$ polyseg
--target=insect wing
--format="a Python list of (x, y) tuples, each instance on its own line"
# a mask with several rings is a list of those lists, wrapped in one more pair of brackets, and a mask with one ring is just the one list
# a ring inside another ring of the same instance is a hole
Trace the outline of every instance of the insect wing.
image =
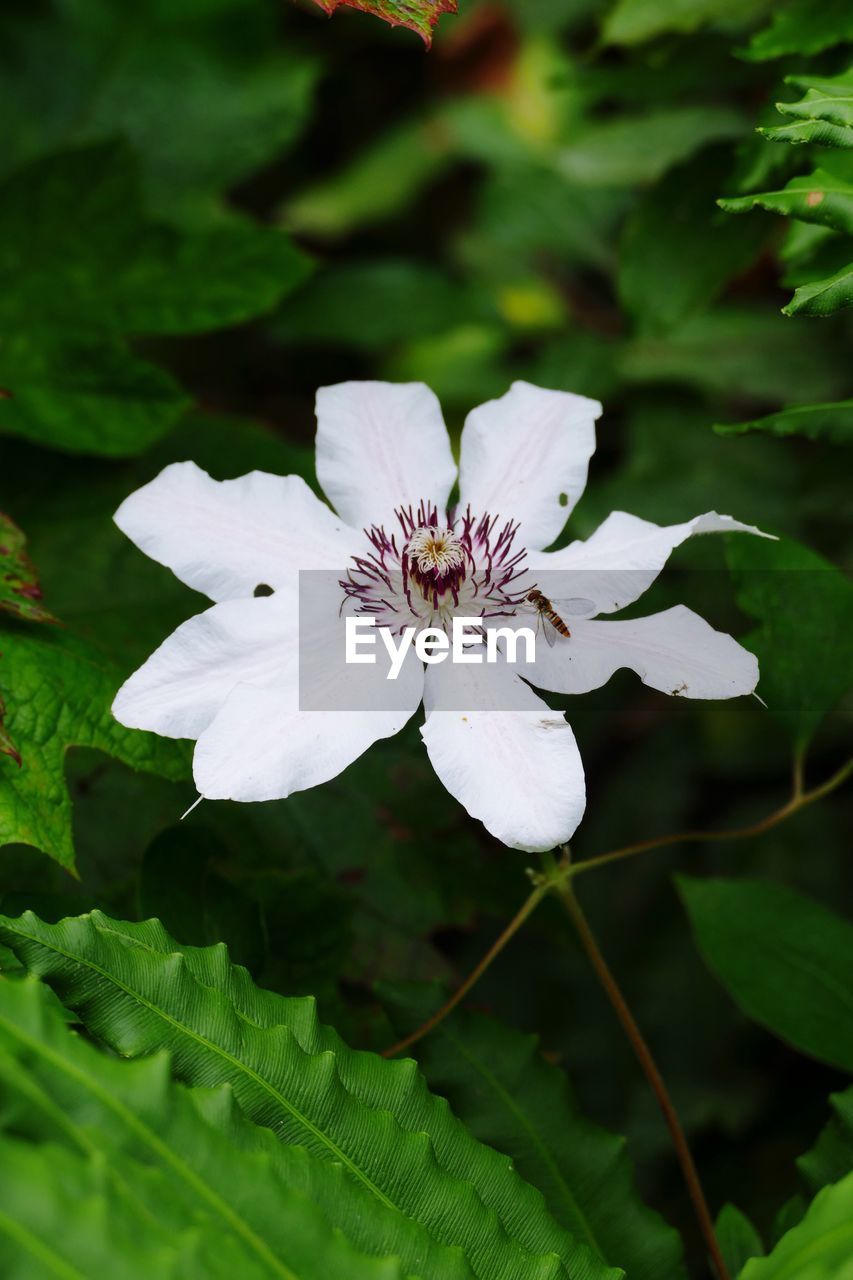
[(595, 604), (591, 599), (576, 597), (564, 599), (554, 599), (552, 603), (562, 617), (584, 617), (592, 615), (595, 611)]
[(549, 647), (553, 649), (559, 633), (551, 620), (545, 612), (539, 613), (542, 621), (544, 636)]

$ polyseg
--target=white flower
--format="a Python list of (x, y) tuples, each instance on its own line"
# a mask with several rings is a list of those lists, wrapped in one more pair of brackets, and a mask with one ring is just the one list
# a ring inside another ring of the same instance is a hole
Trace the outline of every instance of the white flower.
[[(426, 716), (421, 732), (433, 766), (449, 792), (499, 840), (523, 850), (547, 850), (571, 838), (586, 805), (583, 769), (571, 727), (518, 674), (524, 667), (422, 663), (409, 651), (389, 704), (384, 667), (360, 667), (383, 710), (299, 710), (299, 570), (325, 570), (335, 585), (334, 612), (368, 613), (391, 625), (434, 622), (446, 627), (454, 615), (482, 616), (485, 628), (512, 615), (531, 623), (527, 592), (538, 585), (556, 607), (563, 600), (571, 636), (537, 648), (535, 683), (545, 690), (571, 695), (601, 686), (619, 667), (629, 667), (654, 689), (696, 698), (724, 698), (753, 692), (759, 674), (755, 657), (684, 606), (630, 622), (598, 620), (633, 602), (658, 576), (672, 550), (694, 533), (755, 529), (713, 512), (667, 528), (615, 511), (590, 538), (547, 553), (583, 491), (601, 405), (587, 398), (516, 382), (507, 394), (472, 411), (462, 433), (458, 505), (446, 511), (456, 471), (438, 400), (425, 385), (352, 382), (321, 389), (317, 397), (317, 475), (337, 515), (298, 477), (255, 473), (217, 483), (191, 462), (174, 464), (120, 505), (115, 522), (143, 551), (217, 603), (178, 628), (119, 691), (112, 710), (121, 724), (196, 741), (193, 775), (202, 797), (251, 801), (282, 798), (335, 777), (375, 741), (398, 732), (424, 700)], [(328, 706), (346, 706), (339, 665), (325, 665), (340, 631), (331, 623), (316, 634), (304, 661), (329, 677)], [(273, 595), (254, 597), (259, 583), (273, 588)]]

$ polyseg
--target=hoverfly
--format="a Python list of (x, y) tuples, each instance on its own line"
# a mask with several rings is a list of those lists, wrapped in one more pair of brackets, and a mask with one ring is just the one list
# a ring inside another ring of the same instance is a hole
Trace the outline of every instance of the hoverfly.
[(537, 612), (538, 620), (541, 624), (546, 641), (550, 648), (554, 646), (558, 634), (566, 638), (570, 638), (571, 633), (566, 623), (554, 608), (550, 600), (539, 589), (533, 589), (526, 595), (526, 600), (533, 605)]

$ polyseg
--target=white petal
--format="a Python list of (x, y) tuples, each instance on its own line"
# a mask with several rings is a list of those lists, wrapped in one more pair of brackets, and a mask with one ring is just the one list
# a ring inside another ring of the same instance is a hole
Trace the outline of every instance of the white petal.
[(433, 767), (448, 791), (498, 839), (508, 846), (528, 851), (549, 850), (568, 840), (579, 824), (585, 807), (584, 771), (573, 733), (562, 714), (554, 712), (505, 666), (459, 666), (448, 661), (428, 668), (425, 697), (427, 717), (421, 732)]
[(369, 680), (375, 681), (373, 705), (380, 709), (340, 710), (350, 700), (346, 688), (333, 688), (337, 675), (330, 676), (324, 690), (324, 710), (299, 710), (300, 686), (297, 674), (289, 667), (282, 684), (264, 691), (244, 684), (234, 690), (209, 728), (199, 737), (194, 756), (194, 776), (199, 792), (207, 798), (243, 801), (262, 801), (281, 798), (332, 779), (355, 760), (374, 742), (399, 732), (419, 705), (423, 692), (423, 667), (410, 650), (397, 681), (389, 687), (386, 677), (387, 665), (380, 660), (375, 667), (355, 667), (362, 699), (369, 695)]
[(519, 545), (540, 550), (555, 540), (585, 487), (589, 460), (595, 448), (595, 422), (602, 411), (600, 403), (575, 394), (542, 389), (518, 380), (503, 397), (483, 404), (468, 414), (462, 435), (460, 466), (460, 508), (469, 505), (476, 514), (490, 513), (522, 522)]
[(427, 500), (444, 510), (457, 473), (438, 399), (423, 383), (394, 384), (376, 381), (351, 381), (319, 389), (316, 399), (317, 427), (316, 458), (317, 475), (324, 492), (344, 520), (358, 528), (384, 523), (389, 532), (396, 531), (395, 508)]
[(595, 602), (591, 614), (615, 612), (638, 599), (661, 572), (673, 550), (693, 535), (714, 532), (742, 532), (768, 537), (755, 527), (740, 522), (727, 515), (709, 512), (682, 523), (670, 526), (661, 526), (624, 512), (612, 513), (587, 540), (574, 542), (562, 550), (528, 556), (529, 569), (536, 575), (541, 589), (556, 605), (558, 601), (573, 598), (585, 598)]
[(535, 666), (518, 667), (527, 679), (542, 689), (565, 694), (583, 693), (601, 686), (620, 668), (632, 668), (646, 685), (668, 694), (700, 699), (719, 699), (749, 694), (755, 689), (759, 675), (757, 658), (729, 635), (716, 631), (702, 618), (684, 606), (676, 606), (660, 613), (629, 621), (577, 620), (571, 625), (571, 639), (558, 638), (553, 650), (537, 643)]
[(170, 464), (159, 476), (124, 500), (114, 517), (117, 524), (148, 556), (172, 569), (180, 580), (217, 601), (250, 596), (258, 584), (266, 584), (276, 589), (293, 582), (299, 569), (342, 570), (362, 544), (362, 534), (350, 529), (316, 497), (300, 476), (282, 477), (256, 471), (233, 480), (216, 481), (192, 462)]
[(271, 597), (222, 602), (182, 624), (120, 688), (113, 705), (113, 714), (124, 726), (149, 730), (168, 737), (197, 738), (219, 712), (230, 692), (239, 684), (246, 683), (265, 687), (279, 679), (287, 662), (295, 661), (298, 632), (294, 604), (278, 594)]

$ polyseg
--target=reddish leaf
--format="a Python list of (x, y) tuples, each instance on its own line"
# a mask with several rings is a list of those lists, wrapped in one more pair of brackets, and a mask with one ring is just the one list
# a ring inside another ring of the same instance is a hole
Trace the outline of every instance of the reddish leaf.
[(457, 13), (457, 0), (314, 0), (329, 16), (341, 5), (351, 7), (374, 15), (394, 26), (404, 26), (418, 33), (423, 39), (427, 47), (431, 46), (432, 30), (442, 13)]
[(57, 621), (40, 603), (42, 593), (38, 581), (36, 571), (25, 550), (26, 539), (23, 533), (9, 517), (0, 512), (0, 610), (16, 617), (35, 622), (53, 622)]
[(0, 695), (0, 754), (5, 754), (9, 756), (21, 767), (22, 765), (22, 759), (15, 745), (13, 740), (4, 726), (3, 722), (6, 711), (5, 703)]

